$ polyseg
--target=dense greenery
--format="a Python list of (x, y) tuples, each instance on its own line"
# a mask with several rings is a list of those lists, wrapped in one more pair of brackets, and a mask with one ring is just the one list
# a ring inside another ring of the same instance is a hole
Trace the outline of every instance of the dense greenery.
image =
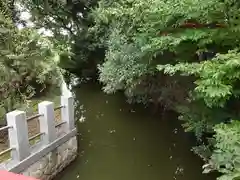
[[(184, 121), (183, 125), (186, 130), (195, 133), (199, 143), (193, 150), (210, 163), (204, 168), (210, 168), (226, 174), (220, 179), (231, 179), (240, 178), (237, 168), (238, 161), (234, 162), (229, 156), (239, 159), (238, 151), (239, 129), (236, 123), (232, 125), (215, 125), (221, 122), (228, 123), (232, 119), (239, 118), (239, 72), (240, 62), (239, 45), (240, 5), (238, 1), (232, 0), (225, 1), (219, 0), (202, 0), (198, 1), (178, 0), (161, 1), (157, 0), (146, 1), (138, 0), (125, 0), (109, 2), (101, 0), (98, 8), (93, 11), (96, 25), (90, 30), (99, 31), (107, 25), (111, 30), (106, 32), (104, 43), (106, 50), (105, 62), (99, 66), (100, 74), (100, 81), (104, 83), (104, 91), (110, 93), (120, 90), (124, 90), (129, 98), (143, 103), (152, 102), (156, 104), (162, 103), (165, 107), (177, 110), (180, 114), (180, 119)], [(234, 135), (235, 140), (229, 135), (231, 139), (223, 141), (227, 133)]]
[(50, 41), (46, 38), (39, 35), (36, 30), (27, 27), (19, 29), (18, 26), (21, 22), (17, 20), (13, 14), (17, 15), (18, 10), (16, 8), (14, 4), (7, 3), (10, 1), (1, 1), (0, 4), (0, 61), (1, 71), (0, 75), (1, 79), (0, 84), (0, 114), (2, 119), (6, 112), (8, 112), (20, 106), (24, 103), (26, 104), (33, 96), (40, 94), (53, 85), (58, 85), (59, 81), (58, 80), (59, 72), (57, 69), (58, 56), (57, 49), (55, 49)]
[(218, 179), (223, 180), (230, 180), (239, 179), (240, 175), (239, 164), (239, 153), (240, 149), (239, 145), (240, 131), (240, 126), (239, 121), (233, 121), (229, 124), (220, 124), (215, 126), (214, 129), (216, 133), (214, 136), (217, 142), (214, 147), (215, 147), (215, 149), (210, 159), (208, 164), (204, 165), (205, 171), (204, 169), (205, 173), (206, 173), (212, 170), (217, 170), (222, 173), (225, 174)]
[[(60, 66), (65, 69), (80, 76), (85, 77), (93, 77), (95, 76), (99, 59), (103, 59), (104, 53), (102, 47), (96, 46), (99, 44), (97, 37), (99, 37), (101, 32), (96, 33), (96, 34), (88, 32), (88, 27), (93, 25), (93, 19), (88, 17), (90, 12), (91, 12), (91, 8), (97, 5), (97, 0), (92, 0), (88, 1), (82, 0), (67, 1), (63, 0), (62, 1), (48, 0), (38, 0), (34, 1), (30, 0), (21, 0), (22, 5), (29, 11), (32, 15), (31, 21), (34, 22), (36, 29), (40, 29), (44, 27), (45, 29), (50, 30), (53, 34), (58, 46), (60, 44), (67, 47), (71, 47), (71, 54), (69, 52), (61, 53), (61, 61)], [(71, 55), (71, 58), (67, 57)]]
[(36, 28), (44, 27), (52, 31), (57, 45), (71, 47), (72, 55), (70, 59), (68, 52), (61, 54), (61, 66), (82, 76), (94, 73), (99, 69), (99, 80), (104, 85), (103, 90), (107, 93), (113, 93), (119, 90), (124, 91), (130, 102), (136, 102), (146, 104), (153, 104), (157, 109), (169, 109), (177, 111), (186, 131), (193, 132), (197, 138), (197, 146), (193, 148), (194, 152), (200, 155), (205, 161), (204, 172), (216, 170), (224, 174), (218, 179), (240, 179), (239, 168), (239, 157), (238, 149), (240, 138), (239, 122), (232, 119), (239, 119), (240, 61), (240, 2), (236, 0), (106, 0), (98, 0), (86, 1), (82, 0), (66, 1), (55, 1), (51, 0), (37, 1), (20, 1), (33, 15), (32, 21), (36, 24)]

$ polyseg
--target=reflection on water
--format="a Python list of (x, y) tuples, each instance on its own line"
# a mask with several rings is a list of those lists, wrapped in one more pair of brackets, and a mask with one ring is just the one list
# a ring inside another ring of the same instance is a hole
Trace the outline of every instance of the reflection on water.
[(162, 118), (148, 114), (148, 111), (140, 107), (132, 106), (126, 103), (122, 95), (107, 95), (102, 92), (100, 88), (95, 85), (87, 84), (76, 88), (74, 92), (78, 106), (77, 110), (79, 114), (84, 114), (84, 116), (79, 116), (78, 126), (80, 135), (79, 138), (79, 157), (75, 162), (56, 178), (56, 180), (68, 180), (72, 179), (91, 180), (105, 180), (172, 180), (176, 179), (181, 180), (214, 180), (208, 175), (203, 175), (201, 168), (202, 164), (201, 160), (190, 151), (190, 142), (187, 134), (182, 131), (174, 114), (165, 114)]

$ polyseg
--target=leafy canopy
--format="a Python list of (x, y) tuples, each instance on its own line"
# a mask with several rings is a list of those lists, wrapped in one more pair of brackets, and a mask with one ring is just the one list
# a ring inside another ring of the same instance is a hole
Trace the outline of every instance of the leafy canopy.
[[(215, 144), (213, 141), (206, 145), (210, 148), (205, 148), (203, 143), (209, 142), (204, 137), (205, 134), (210, 135), (214, 133), (213, 129), (215, 125), (221, 122), (227, 122), (234, 117), (239, 117), (238, 107), (239, 97), (239, 56), (240, 28), (240, 2), (236, 0), (168, 0), (164, 1), (154, 0), (147, 1), (139, 0), (123, 0), (113, 1), (100, 0), (98, 7), (94, 10), (92, 14), (95, 24), (90, 30), (94, 32), (99, 32), (107, 26), (101, 39), (102, 46), (106, 47), (106, 54), (104, 63), (99, 66), (100, 76), (100, 80), (104, 85), (104, 91), (108, 93), (112, 93), (118, 90), (124, 90), (128, 96), (141, 99), (143, 103), (150, 102), (154, 102), (168, 104), (173, 104), (173, 108), (180, 113), (180, 119), (185, 121), (183, 125), (186, 131), (193, 131), (198, 138), (201, 150), (211, 149)], [(177, 92), (176, 89), (182, 89), (181, 93)], [(199, 153), (200, 149), (195, 148)], [(221, 129), (218, 125), (216, 128)], [(238, 139), (238, 135), (234, 138)], [(172, 103), (168, 102), (170, 99)]]
[(214, 129), (216, 133), (214, 137), (215, 137), (217, 143), (215, 144), (213, 153), (208, 163), (203, 166), (204, 168), (204, 172), (206, 173), (213, 170), (217, 170), (223, 174), (222, 176), (217, 179), (220, 180), (232, 180), (239, 179), (240, 177), (240, 126), (240, 122), (235, 120), (228, 124), (221, 124), (217, 125)]
[(1, 115), (18, 107), (20, 104), (25, 103), (38, 92), (46, 89), (48, 85), (58, 85), (59, 81), (58, 80), (59, 73), (57, 66), (59, 58), (58, 55), (58, 50), (53, 45), (50, 40), (39, 35), (36, 30), (27, 27), (20, 29), (18, 28), (11, 15), (12, 11), (9, 6), (5, 1), (1, 1), (0, 8), (0, 64), (1, 68), (0, 77), (0, 102)]

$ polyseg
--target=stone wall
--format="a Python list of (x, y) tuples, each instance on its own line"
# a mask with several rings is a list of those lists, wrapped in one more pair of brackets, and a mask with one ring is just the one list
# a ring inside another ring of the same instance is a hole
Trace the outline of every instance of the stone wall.
[(60, 146), (55, 150), (43, 157), (37, 162), (33, 164), (21, 173), (22, 174), (28, 176), (29, 176), (42, 180), (49, 180), (56, 176), (58, 172), (60, 172), (76, 158), (77, 154), (77, 138), (73, 136), (70, 140)]

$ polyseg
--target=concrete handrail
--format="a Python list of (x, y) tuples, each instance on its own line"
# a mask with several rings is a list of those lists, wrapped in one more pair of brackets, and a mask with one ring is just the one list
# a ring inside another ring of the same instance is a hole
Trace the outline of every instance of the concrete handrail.
[[(74, 120), (74, 112), (73, 97), (69, 97), (61, 96), (61, 105), (54, 108), (54, 103), (49, 101), (44, 101), (38, 104), (38, 113), (30, 117), (26, 118), (26, 112), (17, 110), (7, 113), (6, 118), (7, 116), (7, 126), (0, 128), (0, 132), (8, 129), (8, 135), (10, 147), (4, 151), (0, 152), (0, 156), (5, 154), (11, 152), (11, 158), (14, 162), (19, 163), (30, 156), (32, 152), (31, 153), (30, 143), (29, 141), (37, 137), (41, 137), (41, 142), (43, 146), (47, 146), (52, 143), (57, 139), (56, 128), (60, 126), (64, 126), (65, 132), (70, 133), (75, 129)], [(36, 134), (36, 135), (29, 138), (28, 135), (28, 129), (27, 122), (37, 118), (39, 118), (40, 128), (40, 133)], [(54, 111), (61, 109), (61, 113), (62, 121), (61, 123), (55, 124), (54, 115)]]

